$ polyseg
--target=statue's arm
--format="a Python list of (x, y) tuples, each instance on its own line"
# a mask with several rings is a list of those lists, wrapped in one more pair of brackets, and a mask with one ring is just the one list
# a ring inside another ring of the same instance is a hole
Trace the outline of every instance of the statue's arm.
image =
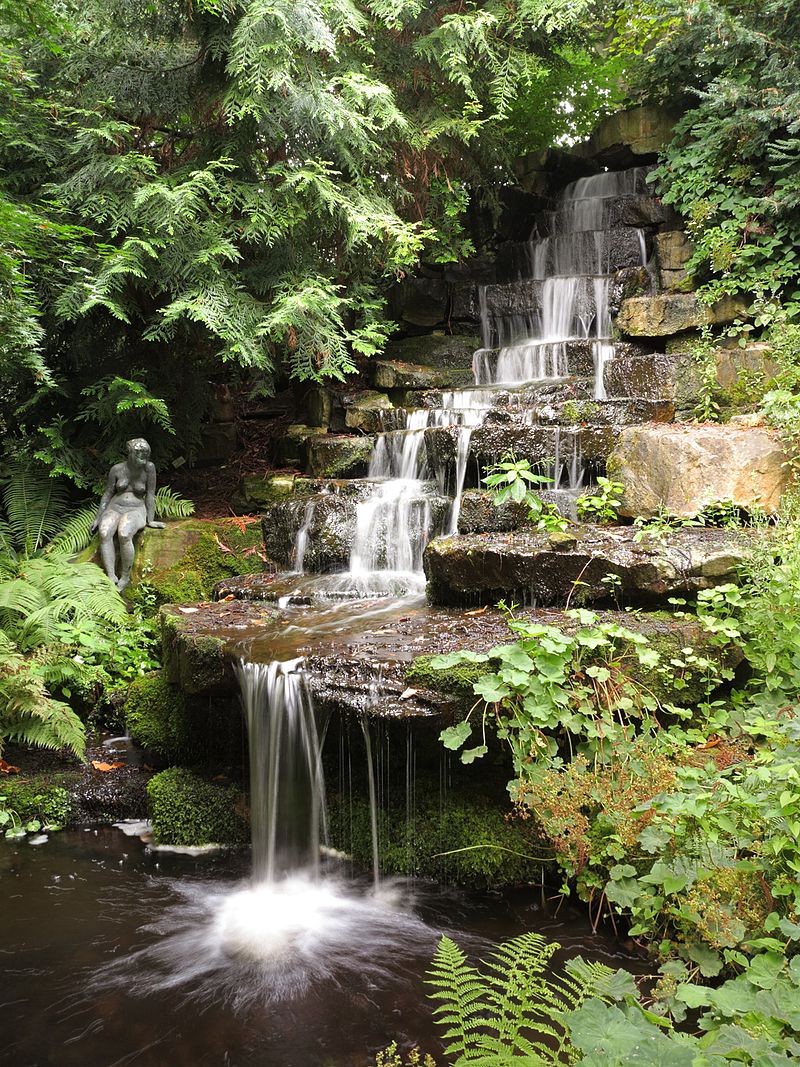
[(147, 526), (153, 528), (161, 529), (165, 528), (165, 524), (154, 520), (155, 497), (156, 483), (156, 471), (153, 463), (149, 462), (147, 467), (146, 490), (146, 514)]
[(91, 534), (96, 532), (99, 526), (100, 521), (105, 511), (115, 492), (116, 486), (116, 465), (110, 468), (107, 478), (104, 492), (101, 498), (97, 513), (90, 529)]

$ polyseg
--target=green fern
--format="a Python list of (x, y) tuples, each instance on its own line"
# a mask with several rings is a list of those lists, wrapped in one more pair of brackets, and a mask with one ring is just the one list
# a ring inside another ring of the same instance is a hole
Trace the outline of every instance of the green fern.
[(162, 487), (155, 493), (155, 510), (156, 516), (162, 519), (174, 519), (187, 518), (194, 514), (195, 508), (193, 502), (185, 498), (166, 487)]
[(590, 997), (606, 999), (614, 972), (601, 964), (573, 961), (560, 976), (550, 972), (552, 957), (560, 946), (529, 932), (500, 945), (479, 969), (469, 963), (463, 951), (450, 939), (443, 936), (429, 971), (430, 999), (440, 1002), (433, 1012), (439, 1026), (444, 1027), (445, 1055), (454, 1056), (453, 1067), (507, 1067), (511, 1063), (525, 1067), (540, 1067), (574, 1062), (575, 1057), (564, 1018)]

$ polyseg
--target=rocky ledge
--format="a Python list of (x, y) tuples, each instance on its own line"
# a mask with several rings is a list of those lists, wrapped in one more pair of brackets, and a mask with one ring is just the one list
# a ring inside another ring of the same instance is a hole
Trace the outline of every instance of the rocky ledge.
[(646, 532), (629, 527), (576, 526), (566, 532), (518, 531), (437, 538), (428, 545), (424, 559), (431, 603), (458, 606), (494, 603), (503, 598), (541, 605), (552, 604), (620, 603), (626, 606), (664, 603), (672, 595), (690, 595), (723, 582), (735, 581), (738, 568), (748, 554), (748, 539), (741, 530), (711, 529), (684, 529)]
[[(235, 694), (238, 689), (233, 666), (241, 656), (256, 661), (303, 658), (307, 667), (309, 684), (319, 709), (337, 714), (366, 713), (385, 718), (452, 718), (474, 703), (472, 684), (484, 668), (468, 664), (442, 670), (430, 666), (434, 655), (465, 649), (483, 653), (512, 639), (505, 615), (495, 608), (466, 611), (420, 606), (371, 610), (362, 601), (362, 611), (344, 609), (339, 626), (330, 626), (337, 609), (320, 605), (307, 609), (280, 609), (252, 602), (230, 602), (162, 608), (165, 674), (172, 687), (198, 700), (204, 694)], [(742, 659), (737, 649), (720, 647), (693, 619), (676, 619), (666, 613), (645, 613), (603, 612), (601, 621), (614, 621), (647, 636), (651, 645), (667, 660), (687, 645), (731, 668)], [(699, 697), (692, 678), (683, 675), (674, 687), (664, 671), (648, 674), (647, 684), (663, 700), (686, 705)], [(570, 632), (579, 624), (561, 610), (538, 609), (520, 612), (518, 616)]]

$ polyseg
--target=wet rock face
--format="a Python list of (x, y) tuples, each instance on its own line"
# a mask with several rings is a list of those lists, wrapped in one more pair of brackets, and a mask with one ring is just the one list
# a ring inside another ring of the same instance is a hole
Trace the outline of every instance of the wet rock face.
[(457, 368), (471, 370), (473, 353), (481, 346), (480, 337), (476, 334), (459, 335), (436, 333), (389, 341), (386, 351), (387, 360), (442, 369)]
[[(458, 532), (462, 534), (478, 533), (507, 532), (524, 527), (529, 526), (527, 505), (508, 502), (496, 507), (489, 493), (470, 489), (463, 493), (459, 515)], [(540, 489), (535, 493), (545, 504), (555, 506), (559, 513), (572, 521), (577, 520), (576, 501), (579, 495), (593, 495), (596, 491), (595, 487), (588, 487), (584, 490), (562, 490)]]
[(729, 322), (746, 314), (746, 305), (741, 301), (727, 297), (710, 307), (700, 304), (694, 293), (662, 293), (657, 295), (632, 297), (623, 301), (617, 319), (617, 326), (621, 333), (630, 336), (661, 337), (699, 328), (704, 324)]
[[(317, 572), (325, 572), (342, 569), (348, 563), (356, 519), (356, 507), (360, 497), (354, 494), (316, 493), (309, 496), (277, 503), (267, 508), (261, 520), (266, 554), (283, 568), (292, 569), (295, 565), (295, 543), (297, 534), (308, 516), (307, 539), (304, 563), (305, 569)], [(369, 491), (365, 487), (361, 498)]]
[(625, 488), (621, 514), (629, 516), (653, 517), (661, 508), (676, 516), (693, 516), (711, 502), (730, 501), (745, 509), (759, 507), (770, 513), (776, 511), (788, 483), (784, 454), (778, 432), (762, 427), (738, 427), (731, 424), (658, 426), (647, 424), (624, 429), (608, 462), (610, 472)]
[(308, 470), (312, 476), (320, 478), (359, 478), (366, 476), (375, 440), (372, 436), (354, 437), (328, 434), (311, 437), (308, 443)]
[(614, 575), (615, 596), (626, 605), (664, 603), (669, 596), (690, 594), (735, 578), (737, 568), (747, 556), (747, 543), (740, 531), (693, 529), (673, 531), (661, 539), (646, 537), (636, 543), (634, 528), (575, 527), (567, 533), (523, 532), (436, 538), (427, 548), (424, 560), (429, 596), (433, 604), (460, 605), (495, 602), (508, 597), (544, 604), (613, 602), (606, 576)]

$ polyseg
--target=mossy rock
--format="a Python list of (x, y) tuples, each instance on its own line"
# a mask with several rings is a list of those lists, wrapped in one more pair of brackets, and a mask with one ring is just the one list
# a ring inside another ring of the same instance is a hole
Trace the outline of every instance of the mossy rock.
[(233, 845), (245, 844), (249, 838), (249, 830), (243, 813), (244, 809), (243, 795), (237, 784), (208, 781), (184, 767), (171, 767), (150, 779), (147, 789), (149, 812), (155, 843), (189, 847), (210, 844)]
[(292, 496), (295, 491), (296, 476), (289, 474), (272, 475), (268, 473), (244, 475), (239, 484), (239, 494), (248, 506), (257, 509)]
[(226, 654), (226, 643), (221, 639), (205, 633), (193, 633), (186, 623), (186, 617), (177, 613), (181, 610), (172, 606), (166, 606), (161, 609), (162, 657), (168, 681), (189, 695), (230, 688), (232, 666)]
[(144, 748), (153, 749), (167, 764), (187, 755), (191, 748), (191, 742), (186, 697), (179, 687), (170, 684), (162, 671), (136, 680), (130, 686), (124, 708), (126, 726), (135, 742)]
[(474, 700), (473, 684), (489, 670), (486, 664), (466, 663), (444, 669), (437, 669), (430, 666), (434, 656), (424, 655), (415, 658), (406, 671), (406, 678), (410, 685), (430, 689), (450, 695)]
[[(449, 793), (443, 798), (436, 792), (417, 789), (413, 815), (410, 820), (404, 800), (378, 813), (380, 867), (383, 874), (402, 874), (437, 879), (475, 887), (497, 887), (529, 881), (540, 876), (541, 864), (537, 859), (544, 849), (531, 823), (510, 817), (500, 800), (473, 794)], [(336, 847), (350, 854), (358, 865), (368, 868), (373, 860), (369, 803), (365, 798), (329, 794), (331, 838)]]
[(317, 478), (358, 478), (366, 476), (374, 445), (374, 436), (318, 435), (309, 442), (308, 455), (308, 469), (310, 474)]
[(129, 596), (135, 602), (146, 602), (153, 598), (157, 604), (201, 601), (209, 599), (216, 583), (226, 578), (263, 569), (263, 554), (260, 526), (257, 522), (242, 525), (226, 520), (189, 519), (168, 524), (165, 530), (144, 530), (139, 540)]
[(68, 824), (73, 815), (74, 805), (70, 790), (75, 784), (79, 776), (78, 772), (58, 774), (41, 774), (28, 777), (9, 776), (0, 781), (0, 796), (5, 798), (3, 805), (17, 815), (23, 824), (33, 820), (40, 820), (44, 829), (59, 829)]

